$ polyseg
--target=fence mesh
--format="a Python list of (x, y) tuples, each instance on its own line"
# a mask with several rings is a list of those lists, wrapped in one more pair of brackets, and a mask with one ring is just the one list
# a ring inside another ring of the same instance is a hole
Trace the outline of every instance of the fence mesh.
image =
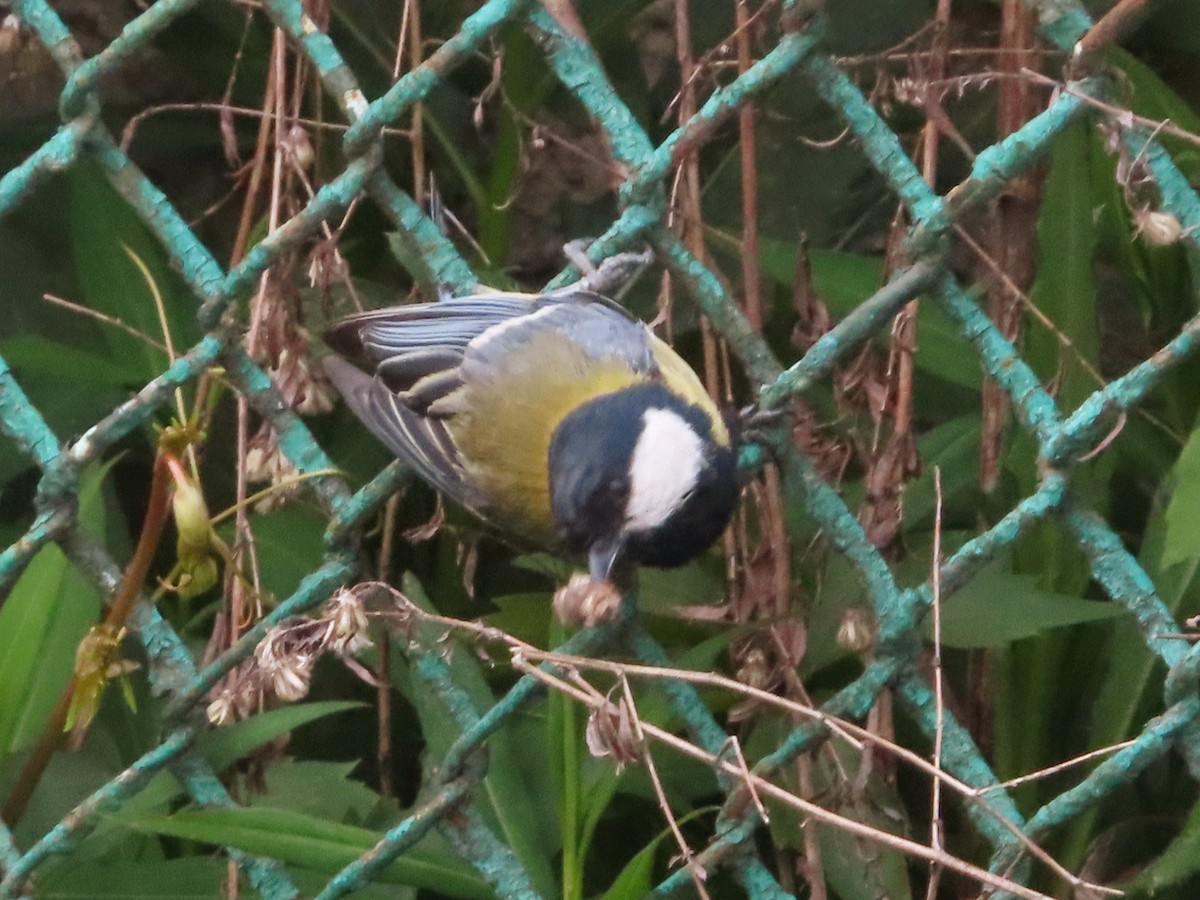
[[(930, 187), (896, 135), (822, 43), (821, 18), (796, 0), (782, 3), (782, 34), (772, 50), (709, 97), (694, 115), (656, 145), (620, 98), (590, 46), (532, 0), (489, 0), (465, 20), (456, 34), (382, 95), (369, 101), (336, 47), (296, 0), (263, 0), (263, 9), (315, 68), (345, 119), (343, 171), (317, 191), (306, 207), (252, 247), (237, 266), (223, 269), (161, 190), (131, 160), (104, 122), (101, 88), (156, 36), (200, 0), (156, 0), (100, 52), (85, 58), (64, 22), (46, 0), (12, 0), (12, 13), (52, 55), (65, 77), (58, 131), (0, 180), (0, 215), (9, 215), (53, 176), (91, 159), (160, 242), (192, 292), (204, 337), (134, 396), (70, 442), (53, 433), (8, 366), (0, 360), (0, 429), (41, 471), (35, 520), (26, 533), (0, 553), (0, 591), (8, 593), (39, 550), (54, 542), (105, 592), (116, 588), (121, 567), (80, 530), (74, 515), (82, 470), (156, 415), (183, 386), (215, 364), (277, 432), (281, 448), (329, 516), (324, 555), (296, 591), (215, 660), (200, 666), (150, 602), (139, 602), (128, 621), (146, 648), (153, 687), (170, 698), (173, 725), (160, 744), (27, 847), (0, 822), (0, 897), (24, 897), (42, 863), (73, 848), (164, 768), (176, 773), (197, 805), (220, 808), (234, 802), (193, 746), (205, 692), (248, 657), (273, 624), (319, 605), (355, 576), (359, 533), (403, 475), (395, 466), (352, 494), (302, 421), (285, 404), (222, 317), (279, 257), (301, 245), (363, 196), (378, 206), (426, 269), (424, 280), (464, 293), (477, 287), (476, 277), (454, 246), (382, 165), (382, 130), (398, 123), (452, 71), (513, 22), (527, 29), (557, 77), (593, 118), (625, 171), (616, 221), (586, 251), (594, 262), (648, 245), (729, 342), (768, 409), (783, 407), (821, 382), (917, 295), (941, 307), (1012, 405), (1018, 422), (1036, 443), (1040, 477), (1036, 491), (943, 562), (939, 583), (944, 593), (968, 582), (986, 562), (1039, 522), (1055, 518), (1087, 556), (1093, 577), (1112, 601), (1132, 611), (1147, 647), (1166, 665), (1166, 712), (1147, 723), (1137, 738), (1027, 818), (1022, 815), (965, 729), (945, 714), (941, 765), (972, 788), (987, 789), (990, 808), (965, 806), (992, 851), (990, 869), (1022, 884), (1031, 874), (1022, 835), (1037, 837), (1083, 814), (1174, 748), (1199, 777), (1197, 648), (1172, 638), (1180, 631), (1147, 574), (1104, 520), (1072, 490), (1072, 475), (1092, 446), (1195, 349), (1196, 318), (1159, 350), (1072, 409), (1064, 409), (949, 267), (946, 238), (957, 222), (997, 198), (1014, 178), (1043, 159), (1057, 134), (1095, 113), (1087, 98), (1103, 98), (1109, 84), (1074, 57), (1080, 75), (1014, 134), (978, 154), (967, 178), (942, 195)], [(745, 105), (799, 72), (842, 120), (861, 151), (909, 216), (904, 266), (785, 370), (721, 283), (666, 224), (667, 186), (680, 157), (703, 143)], [(443, 697), (460, 732), (416, 806), (373, 848), (330, 880), (318, 896), (331, 899), (361, 888), (436, 825), (449, 835), (454, 848), (504, 897), (538, 896), (529, 875), (471, 800), (484, 771), (478, 751), (494, 731), (538, 696), (542, 684), (524, 676), (491, 708), (478, 708), (433, 646), (409, 645), (418, 672)], [(824, 535), (852, 566), (869, 594), (879, 628), (874, 656), (862, 675), (823, 706), (825, 713), (853, 720), (865, 717), (881, 691), (887, 688), (930, 739), (940, 730), (938, 708), (928, 674), (918, 665), (919, 625), (933, 599), (932, 583), (904, 588), (844, 500), (803, 455), (788, 456), (784, 479)], [(773, 876), (754, 839), (759, 812), (744, 796), (744, 779), (718, 776), (730, 797), (700, 862), (709, 870), (728, 868), (753, 898), (790, 896)], [(1146, 162), (1161, 193), (1159, 206), (1179, 222), (1191, 254), (1200, 240), (1200, 200), (1151, 130), (1134, 123), (1121, 132), (1130, 152)], [(648, 665), (667, 665), (665, 653), (632, 613), (628, 621), (579, 631), (560, 651), (603, 655), (618, 648)], [(1071, 54), (1094, 24), (1074, 0), (1028, 0), (1047, 42)], [(669, 702), (698, 745), (719, 756), (729, 737), (691, 684), (671, 684)], [(299, 893), (283, 864), (231, 850), (229, 854), (264, 898), (291, 898)], [(777, 773), (828, 734), (818, 722), (799, 726), (754, 768), (764, 777)], [(684, 868), (656, 888), (656, 896), (688, 889), (690, 875)], [(552, 281), (551, 288), (579, 277), (573, 268)]]

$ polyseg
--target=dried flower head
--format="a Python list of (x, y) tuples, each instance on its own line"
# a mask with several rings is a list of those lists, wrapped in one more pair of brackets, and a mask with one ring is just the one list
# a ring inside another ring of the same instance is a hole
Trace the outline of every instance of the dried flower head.
[(836, 637), (838, 646), (856, 653), (864, 653), (872, 647), (875, 639), (874, 617), (870, 611), (861, 607), (853, 607), (846, 610), (843, 614)]
[(325, 605), (324, 615), (330, 623), (329, 646), (331, 650), (341, 656), (353, 655), (370, 646), (371, 642), (367, 636), (369, 621), (360, 595), (352, 590), (341, 589)]
[(321, 369), (312, 364), (311, 337), (298, 321), (293, 311), (299, 308), (298, 288), (292, 283), (290, 266), (281, 264), (269, 270), (265, 288), (257, 300), (252, 326), (246, 338), (247, 350), (256, 361), (263, 365), (288, 405), (305, 416), (331, 410), (336, 394)]
[(1145, 208), (1134, 210), (1133, 217), (1136, 233), (1152, 246), (1169, 246), (1179, 241), (1184, 233), (1183, 226), (1175, 216), (1169, 213)]
[(641, 757), (641, 747), (634, 721), (634, 714), (623, 698), (619, 703), (608, 702), (592, 711), (585, 730), (585, 740), (589, 751), (595, 758), (612, 757), (619, 772), (626, 765), (638, 762)]
[(313, 147), (307, 131), (302, 126), (295, 124), (286, 132), (281, 141), (282, 150), (286, 161), (303, 171), (310, 169), (315, 158)]
[(317, 660), (323, 655), (335, 654), (355, 673), (369, 683), (375, 684), (369, 671), (355, 660), (353, 655), (372, 645), (366, 634), (369, 623), (360, 592), (344, 588), (325, 604), (318, 617), (295, 616), (282, 620), (269, 630), (256, 647), (253, 657), (228, 678), (219, 691), (214, 692), (206, 711), (211, 722), (219, 724), (245, 717), (262, 708), (267, 701), (293, 702), (307, 696)]
[(266, 513), (280, 507), (299, 492), (299, 484), (295, 479), (295, 468), (279, 448), (275, 432), (266, 422), (247, 440), (247, 449), (244, 462), (247, 480), (253, 483), (267, 482), (273, 487), (263, 498), (255, 503), (255, 510)]
[(573, 574), (567, 584), (555, 593), (553, 603), (556, 614), (563, 623), (576, 627), (584, 626), (589, 627), (615, 620), (620, 610), (622, 600), (620, 592), (611, 581), (596, 580), (584, 573)]

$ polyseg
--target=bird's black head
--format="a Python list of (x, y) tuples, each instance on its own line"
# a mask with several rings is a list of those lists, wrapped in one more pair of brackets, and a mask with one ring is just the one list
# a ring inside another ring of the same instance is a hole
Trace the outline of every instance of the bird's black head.
[(567, 551), (588, 555), (593, 577), (606, 578), (618, 558), (658, 567), (680, 566), (701, 553), (722, 533), (730, 518), (738, 495), (733, 448), (716, 440), (708, 414), (655, 382), (626, 388), (594, 399), (571, 412), (557, 427), (549, 451), (551, 505), (559, 538)]

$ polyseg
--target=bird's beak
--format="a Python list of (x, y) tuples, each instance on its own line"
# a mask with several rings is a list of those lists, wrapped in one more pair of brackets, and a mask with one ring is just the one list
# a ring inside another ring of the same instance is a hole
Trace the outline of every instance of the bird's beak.
[(592, 580), (605, 581), (611, 581), (612, 572), (625, 547), (625, 539), (620, 536), (612, 536), (600, 539), (592, 544), (588, 552), (589, 573)]

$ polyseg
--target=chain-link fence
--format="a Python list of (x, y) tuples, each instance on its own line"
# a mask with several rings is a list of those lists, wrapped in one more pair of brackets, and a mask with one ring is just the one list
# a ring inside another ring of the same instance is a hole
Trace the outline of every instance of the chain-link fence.
[[(234, 802), (194, 747), (207, 691), (247, 659), (274, 624), (320, 605), (356, 575), (359, 534), (404, 475), (391, 466), (357, 493), (351, 493), (303, 422), (283, 404), (265, 372), (248, 356), (225, 314), (282, 255), (296, 249), (365, 196), (389, 219), (420, 268), (413, 278), (466, 293), (478, 286), (472, 270), (437, 225), (384, 169), (381, 132), (406, 117), (453, 70), (514, 22), (528, 31), (555, 74), (603, 132), (622, 171), (617, 219), (586, 251), (594, 262), (647, 245), (723, 336), (755, 385), (763, 410), (781, 409), (823, 382), (919, 295), (942, 310), (1008, 400), (1020, 426), (1036, 443), (1037, 490), (941, 563), (938, 590), (947, 595), (1040, 522), (1055, 519), (1087, 557), (1095, 584), (1134, 615), (1146, 645), (1166, 665), (1166, 711), (1147, 723), (1139, 736), (1030, 816), (1022, 815), (969, 735), (938, 702), (928, 671), (919, 666), (922, 621), (935, 600), (934, 580), (906, 589), (840, 494), (805, 455), (780, 448), (785, 487), (866, 586), (878, 627), (873, 652), (862, 674), (821, 707), (826, 715), (861, 721), (886, 688), (940, 750), (940, 767), (988, 800), (962, 806), (991, 850), (991, 887), (1025, 893), (1031, 869), (1028, 841), (1075, 819), (1174, 749), (1199, 776), (1197, 654), (1118, 535), (1072, 489), (1072, 474), (1107, 433), (1194, 350), (1199, 319), (1189, 322), (1161, 348), (1070, 410), (1061, 405), (950, 268), (947, 247), (954, 226), (1001, 195), (1012, 180), (1042, 161), (1057, 135), (1096, 112), (1111, 85), (1092, 60), (1123, 24), (1120, 10), (1101, 32), (1073, 0), (1029, 0), (1044, 40), (1068, 54), (1071, 79), (1031, 121), (975, 157), (969, 175), (945, 194), (935, 192), (875, 107), (823, 46), (821, 15), (800, 1), (782, 2), (775, 47), (711, 94), (681, 126), (656, 145), (617, 94), (588, 42), (531, 0), (489, 0), (462, 22), (459, 32), (374, 100), (369, 100), (335, 47), (297, 0), (263, 0), (264, 11), (313, 66), (345, 117), (344, 170), (317, 190), (306, 207), (253, 245), (233, 269), (223, 269), (161, 190), (136, 166), (104, 123), (100, 90), (132, 57), (200, 0), (156, 0), (101, 51), (87, 58), (47, 0), (13, 0), (12, 11), (23, 29), (48, 49), (65, 77), (57, 132), (0, 180), (0, 215), (8, 215), (56, 174), (91, 160), (157, 238), (193, 294), (204, 337), (130, 399), (69, 443), (51, 430), (10, 369), (0, 360), (0, 429), (40, 470), (34, 524), (0, 554), (0, 588), (6, 595), (42, 548), (54, 543), (108, 595), (119, 591), (121, 567), (77, 525), (81, 471), (170, 404), (175, 390), (215, 365), (277, 433), (280, 448), (328, 514), (324, 553), (296, 590), (217, 658), (200, 666), (175, 632), (143, 597), (127, 620), (146, 650), (153, 689), (169, 698), (168, 728), (161, 743), (27, 847), (0, 822), (0, 896), (25, 897), (48, 858), (68, 853), (164, 768), (173, 771), (199, 806), (221, 808)], [(680, 159), (703, 144), (744, 107), (799, 72), (843, 121), (857, 148), (904, 207), (903, 265), (786, 369), (719, 280), (667, 225), (668, 187)], [(479, 748), (545, 690), (541, 676), (527, 673), (492, 706), (480, 709), (449, 668), (436, 641), (407, 643), (415, 671), (445, 703), (459, 732), (410, 813), (326, 884), (319, 896), (328, 899), (360, 889), (437, 826), (501, 897), (538, 896), (530, 875), (479, 810), (474, 794), (487, 768)], [(761, 815), (750, 774), (718, 766), (716, 778), (727, 796), (711, 841), (695, 860), (708, 871), (727, 869), (753, 897), (788, 897), (754, 839)], [(1131, 121), (1119, 138), (1152, 175), (1161, 211), (1172, 216), (1190, 253), (1195, 253), (1200, 201), (1150, 127)], [(633, 611), (616, 624), (584, 629), (558, 649), (562, 655), (625, 653), (644, 666), (670, 664)], [(730, 736), (688, 681), (677, 681), (665, 695), (697, 747), (726, 760)], [(826, 720), (800, 724), (752, 768), (768, 781), (830, 734)], [(272, 859), (228, 851), (262, 897), (292, 897), (300, 893), (285, 867)], [(690, 889), (694, 870), (684, 866), (654, 890), (657, 896)], [(568, 269), (550, 283), (554, 288), (579, 276)]]

